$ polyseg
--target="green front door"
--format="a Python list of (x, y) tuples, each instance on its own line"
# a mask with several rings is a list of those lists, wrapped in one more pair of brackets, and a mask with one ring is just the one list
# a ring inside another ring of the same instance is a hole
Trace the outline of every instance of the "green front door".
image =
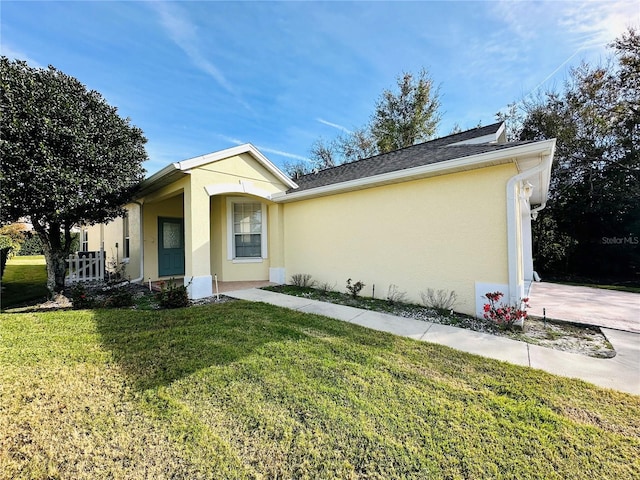
[(185, 271), (184, 230), (183, 218), (168, 218), (158, 217), (158, 262), (159, 276), (184, 275)]

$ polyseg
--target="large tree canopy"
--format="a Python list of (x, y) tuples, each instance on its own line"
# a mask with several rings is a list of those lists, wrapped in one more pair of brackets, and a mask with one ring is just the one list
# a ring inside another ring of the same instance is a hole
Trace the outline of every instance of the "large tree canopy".
[(413, 145), (433, 138), (441, 118), (439, 111), (440, 105), (439, 90), (434, 86), (433, 79), (423, 70), (416, 76), (410, 73), (404, 73), (396, 79), (397, 90), (384, 90), (377, 101), (372, 115), (368, 124), (328, 141), (322, 138), (315, 141), (310, 150), (310, 162), (285, 165), (285, 170), (293, 177), (310, 172), (315, 169), (324, 169)]
[(380, 153), (385, 153), (410, 146), (433, 138), (441, 118), (438, 110), (440, 106), (439, 92), (425, 70), (422, 70), (416, 79), (411, 73), (405, 73), (397, 79), (398, 91), (385, 90), (378, 101), (371, 122), (371, 133), (376, 142)]
[[(549, 92), (539, 98), (524, 103), (523, 115), (514, 132), (522, 140), (557, 137), (558, 141), (551, 181), (550, 199), (535, 225), (537, 241), (535, 252), (536, 267), (552, 275), (589, 277), (593, 279), (638, 279), (640, 272), (640, 118), (640, 35), (632, 29), (611, 45), (615, 54), (605, 66), (582, 65), (573, 70), (562, 92)], [(510, 114), (517, 116), (517, 112), (513, 107)]]
[(146, 141), (141, 130), (119, 116), (115, 107), (110, 106), (98, 92), (88, 89), (77, 80), (50, 66), (46, 69), (32, 68), (22, 61), (11, 61), (6, 57), (0, 57), (0, 96), (2, 112), (0, 127), (0, 153), (2, 160), (0, 167), (0, 222), (5, 223), (28, 217), (42, 242), (45, 252), (49, 277), (48, 286), (51, 291), (60, 291), (64, 286), (65, 260), (71, 247), (71, 230), (74, 226), (108, 221), (120, 215), (134, 188), (144, 177), (143, 161), (148, 159), (144, 148)]

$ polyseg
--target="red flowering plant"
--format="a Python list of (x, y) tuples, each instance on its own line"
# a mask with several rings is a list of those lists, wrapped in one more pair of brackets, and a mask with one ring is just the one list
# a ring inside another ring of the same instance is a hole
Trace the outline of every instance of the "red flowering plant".
[(67, 293), (72, 303), (73, 309), (80, 309), (93, 308), (95, 305), (95, 300), (90, 293), (86, 288), (84, 282), (75, 282), (69, 289)]
[(484, 305), (484, 318), (497, 324), (499, 328), (510, 330), (517, 321), (526, 319), (528, 315), (526, 308), (531, 308), (528, 304), (529, 298), (522, 299), (514, 305), (500, 303), (501, 298), (505, 295), (501, 292), (495, 292), (491, 293), (486, 293), (484, 297), (490, 302)]

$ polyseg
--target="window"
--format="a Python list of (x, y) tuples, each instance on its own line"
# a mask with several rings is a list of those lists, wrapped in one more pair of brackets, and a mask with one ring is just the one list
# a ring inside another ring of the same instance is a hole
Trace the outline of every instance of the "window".
[(248, 261), (261, 261), (262, 258), (266, 258), (266, 218), (264, 206), (260, 203), (246, 199), (237, 198), (228, 200), (229, 239), (228, 257), (231, 260)]
[(129, 258), (130, 254), (130, 247), (129, 224), (129, 216), (127, 211), (123, 216), (123, 258)]
[(86, 229), (82, 229), (81, 232), (81, 251), (83, 252), (87, 252), (89, 247), (88, 244), (88, 230)]

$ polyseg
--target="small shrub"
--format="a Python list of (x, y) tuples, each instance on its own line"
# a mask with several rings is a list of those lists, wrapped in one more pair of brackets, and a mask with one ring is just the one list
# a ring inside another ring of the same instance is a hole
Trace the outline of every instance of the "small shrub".
[(112, 284), (122, 282), (126, 277), (126, 270), (127, 264), (124, 262), (117, 262), (115, 258), (110, 258), (106, 263), (106, 268), (108, 276), (107, 283)]
[(353, 298), (356, 298), (361, 291), (366, 285), (362, 282), (358, 281), (352, 284), (351, 281), (353, 281), (349, 278), (346, 285), (346, 289), (350, 294)]
[(175, 281), (172, 277), (169, 281), (160, 283), (161, 290), (156, 294), (156, 298), (162, 308), (181, 308), (189, 305), (189, 301), (187, 288), (191, 284), (183, 285), (176, 285)]
[(391, 284), (388, 289), (387, 298), (387, 302), (390, 304), (406, 303), (406, 291), (402, 291), (398, 289), (397, 285)]
[(323, 282), (319, 284), (318, 284), (316, 288), (317, 288), (318, 292), (324, 295), (326, 295), (331, 292), (335, 290), (336, 284), (334, 283), (332, 284), (328, 282)]
[(312, 280), (312, 275), (308, 274), (294, 274), (291, 278), (291, 282), (293, 286), (307, 288), (313, 287), (315, 285), (315, 281)]
[(116, 308), (129, 307), (134, 304), (134, 299), (133, 294), (128, 284), (126, 285), (114, 288), (108, 295), (103, 305), (107, 308)]
[(425, 291), (420, 293), (423, 304), (428, 308), (434, 309), (440, 312), (448, 312), (452, 310), (457, 300), (457, 295), (454, 290), (450, 291), (442, 289), (436, 290), (429, 288)]
[(96, 303), (94, 296), (88, 290), (83, 282), (76, 282), (70, 287), (68, 292), (74, 309), (85, 309), (94, 307)]
[(525, 308), (529, 308), (528, 302), (529, 298), (524, 298), (512, 305), (498, 302), (505, 295), (501, 292), (495, 292), (491, 293), (486, 293), (484, 297), (490, 302), (484, 305), (484, 318), (497, 324), (498, 327), (507, 330), (512, 329), (514, 323), (521, 319), (525, 319), (529, 316)]

